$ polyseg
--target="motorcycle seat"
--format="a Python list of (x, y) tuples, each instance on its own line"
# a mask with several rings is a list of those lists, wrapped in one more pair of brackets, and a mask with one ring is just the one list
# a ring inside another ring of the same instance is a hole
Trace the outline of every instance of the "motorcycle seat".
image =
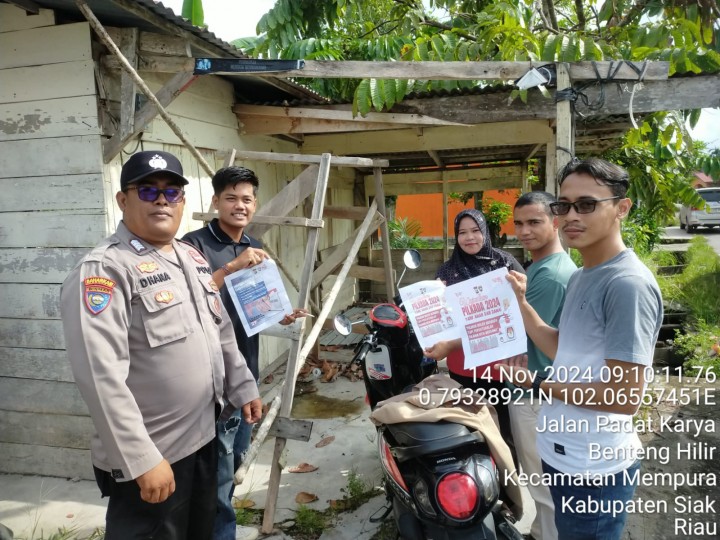
[(400, 462), (421, 455), (431, 454), (451, 450), (460, 446), (473, 443), (484, 443), (484, 438), (480, 432), (472, 431), (462, 424), (447, 422), (428, 423), (424, 422), (402, 422), (404, 423), (386, 424), (385, 428), (398, 444), (391, 445), (393, 454)]

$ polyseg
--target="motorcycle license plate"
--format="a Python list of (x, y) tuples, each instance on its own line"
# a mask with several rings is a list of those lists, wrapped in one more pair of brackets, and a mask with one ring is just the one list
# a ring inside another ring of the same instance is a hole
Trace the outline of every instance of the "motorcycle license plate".
[(392, 376), (392, 370), (389, 350), (387, 346), (383, 345), (379, 345), (377, 351), (369, 351), (365, 359), (366, 369), (369, 378), (375, 380), (389, 380)]

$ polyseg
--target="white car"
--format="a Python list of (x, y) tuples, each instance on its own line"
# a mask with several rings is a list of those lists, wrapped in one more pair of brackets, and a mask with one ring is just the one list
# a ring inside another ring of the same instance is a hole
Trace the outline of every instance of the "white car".
[(700, 209), (684, 205), (680, 208), (679, 217), (681, 229), (686, 229), (689, 233), (697, 229), (697, 227), (703, 226), (711, 228), (716, 226), (720, 226), (720, 187), (702, 188), (697, 189), (697, 193), (705, 200), (706, 204), (705, 209)]

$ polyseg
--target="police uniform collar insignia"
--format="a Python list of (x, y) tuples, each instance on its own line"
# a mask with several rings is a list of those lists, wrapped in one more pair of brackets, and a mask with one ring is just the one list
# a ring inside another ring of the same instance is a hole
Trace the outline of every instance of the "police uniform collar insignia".
[(145, 273), (151, 273), (155, 271), (159, 268), (157, 263), (153, 261), (144, 261), (139, 264), (135, 266), (140, 272)]
[(171, 302), (174, 298), (174, 296), (172, 292), (167, 290), (163, 290), (155, 294), (155, 300), (160, 303), (164, 303), (167, 304)]
[(155, 169), (167, 169), (168, 165), (166, 160), (158, 154), (156, 154), (149, 160), (148, 165)]
[(86, 306), (91, 313), (96, 315), (102, 312), (109, 304), (112, 298), (113, 290), (116, 282), (106, 277), (96, 276), (92, 276), (84, 279), (84, 293)]
[(140, 253), (146, 250), (147, 248), (141, 241), (135, 238), (134, 238), (129, 241), (129, 242), (131, 246), (136, 252)]

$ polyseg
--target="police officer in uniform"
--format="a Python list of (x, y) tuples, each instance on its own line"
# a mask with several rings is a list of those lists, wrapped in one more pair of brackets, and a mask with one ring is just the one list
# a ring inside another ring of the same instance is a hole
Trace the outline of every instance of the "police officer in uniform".
[(115, 197), (124, 216), (115, 233), (95, 247), (73, 270), (62, 285), (61, 309), (68, 354), (76, 383), (88, 407), (97, 432), (91, 444), (92, 461), (102, 496), (109, 496), (105, 540), (161, 539), (176, 540), (210, 540), (217, 502), (217, 461), (215, 425), (224, 401), (228, 403), (221, 415), (228, 418), (235, 409), (242, 409), (245, 422), (258, 422), (262, 406), (254, 379), (238, 349), (232, 325), (224, 309), (208, 263), (194, 247), (175, 240), (185, 204), (183, 186), (187, 184), (178, 158), (163, 151), (145, 151), (134, 154), (121, 169), (121, 190)]

